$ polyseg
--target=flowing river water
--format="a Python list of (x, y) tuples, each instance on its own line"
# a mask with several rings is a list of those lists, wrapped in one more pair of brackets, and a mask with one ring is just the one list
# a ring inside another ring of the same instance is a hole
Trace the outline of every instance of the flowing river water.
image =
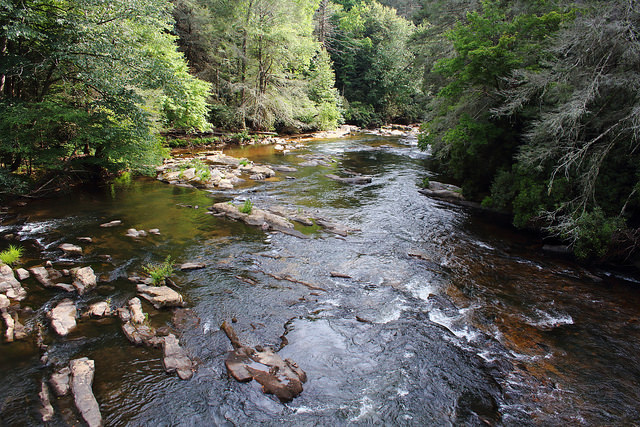
[[(631, 274), (586, 268), (542, 253), (539, 241), (514, 231), (493, 217), (418, 194), (420, 180), (427, 175), (427, 157), (408, 139), (361, 135), (310, 143), (306, 149), (282, 155), (265, 146), (230, 149), (224, 153), (266, 164), (297, 167), (297, 172), (279, 173), (277, 178), (225, 192), (209, 192), (143, 179), (13, 207), (0, 226), (0, 234), (15, 234), (26, 249), (23, 266), (41, 265), (46, 258), (62, 269), (66, 265), (91, 265), (105, 282), (95, 291), (76, 298), (80, 308), (107, 297), (115, 308), (136, 294), (127, 276), (169, 255), (177, 262), (196, 261), (208, 264), (205, 269), (175, 273), (175, 282), (199, 320), (181, 333), (180, 342), (199, 365), (192, 379), (184, 381), (163, 372), (160, 349), (132, 346), (121, 332), (119, 319), (81, 320), (78, 329), (63, 339), (48, 331), (49, 361), (43, 366), (34, 340), (0, 344), (0, 425), (40, 425), (38, 392), (41, 380), (72, 359), (85, 356), (95, 360), (96, 371), (93, 389), (106, 425), (429, 425), (627, 425), (640, 423), (640, 282)], [(309, 377), (301, 395), (286, 405), (263, 393), (256, 383), (239, 383), (228, 377), (224, 362), (231, 345), (218, 326), (234, 317), (238, 337), (248, 345), (284, 346), (278, 353), (297, 362)], [(248, 199), (257, 207), (278, 205), (302, 210), (354, 229), (346, 238), (312, 227), (300, 228), (310, 239), (273, 233), (205, 213), (213, 202)], [(21, 305), (34, 308), (20, 319), (32, 328), (62, 295), (29, 279), (24, 283), (30, 295)], [(75, 424), (78, 417), (69, 398), (55, 401), (54, 425)], [(94, 238), (80, 259), (65, 259), (57, 248), (63, 242), (75, 243), (82, 235)], [(324, 175), (346, 170), (373, 177), (371, 184), (351, 185), (327, 179)], [(161, 235), (135, 239), (123, 235), (128, 227), (139, 229), (160, 228)], [(144, 306), (156, 328), (168, 323), (170, 314)], [(311, 154), (335, 159), (327, 166), (303, 166)], [(285, 275), (326, 289), (316, 292), (296, 283), (272, 277)], [(100, 228), (98, 224), (117, 219), (124, 221), (121, 228)], [(36, 240), (45, 249), (35, 250), (30, 244)], [(351, 278), (331, 277), (331, 272), (339, 272)]]

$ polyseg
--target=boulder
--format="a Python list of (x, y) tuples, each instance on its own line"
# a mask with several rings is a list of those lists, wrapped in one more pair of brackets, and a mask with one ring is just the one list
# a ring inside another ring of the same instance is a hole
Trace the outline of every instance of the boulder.
[(74, 278), (73, 285), (80, 295), (82, 295), (88, 291), (89, 291), (97, 286), (97, 278), (92, 268), (90, 267), (82, 267), (84, 268), (73, 269), (72, 274)]
[(110, 305), (106, 301), (101, 301), (90, 305), (86, 315), (93, 317), (101, 317), (110, 316), (112, 312)]
[(217, 185), (219, 189), (228, 190), (233, 189), (234, 187), (232, 181), (229, 179), (221, 179), (218, 183)]
[(181, 295), (172, 289), (166, 286), (150, 286), (142, 284), (138, 284), (137, 287), (138, 292), (142, 297), (146, 299), (157, 309), (164, 307), (179, 307), (183, 306), (183, 299)]
[(254, 349), (241, 344), (234, 330), (227, 322), (223, 322), (221, 328), (230, 340), (234, 350), (228, 354), (225, 364), (230, 375), (242, 383), (255, 380), (262, 385), (263, 392), (275, 395), (282, 402), (288, 402), (299, 395), (303, 390), (302, 384), (307, 380), (306, 373), (294, 362), (288, 359), (283, 359), (270, 348), (263, 348), (258, 346)]
[(53, 388), (55, 394), (59, 397), (64, 396), (69, 393), (70, 389), (70, 379), (71, 371), (69, 367), (64, 367), (51, 375), (50, 382)]
[(145, 324), (134, 324), (130, 321), (123, 324), (122, 329), (125, 335), (129, 341), (136, 345), (150, 345), (154, 346), (158, 343), (155, 342), (156, 337), (156, 333), (154, 329), (150, 326)]
[(148, 231), (150, 234), (159, 235), (161, 234), (159, 229), (155, 228), (149, 230)]
[(459, 202), (464, 200), (462, 193), (462, 189), (454, 185), (450, 184), (441, 183), (436, 181), (429, 181), (429, 187), (424, 189), (419, 190), (420, 193), (427, 196), (447, 201)]
[(102, 426), (102, 419), (99, 406), (92, 391), (92, 385), (95, 369), (95, 365), (94, 361), (85, 357), (70, 361), (71, 377), (71, 388), (76, 406), (84, 419), (90, 427), (95, 427)]
[(294, 228), (293, 224), (283, 217), (266, 211), (255, 208), (253, 208), (251, 214), (247, 214), (240, 212), (237, 206), (227, 203), (220, 202), (215, 204), (209, 208), (213, 212), (222, 215), (232, 219), (240, 220), (250, 225), (264, 227), (265, 223), (267, 227), (279, 230), (284, 229), (292, 229)]
[(30, 277), (30, 273), (25, 269), (23, 268), (19, 268), (15, 270), (16, 275), (18, 280), (22, 281), (25, 280)]
[(118, 226), (122, 224), (122, 221), (120, 220), (112, 220), (114, 221), (109, 221), (111, 222), (101, 224), (100, 227), (105, 228), (113, 227)]
[(67, 243), (62, 244), (57, 247), (63, 251), (65, 255), (82, 255), (83, 251), (81, 247), (79, 246)]
[(193, 374), (194, 366), (184, 349), (179, 346), (179, 340), (172, 334), (164, 337), (162, 344), (163, 352), (163, 366), (167, 372), (176, 372), (179, 377), (184, 380), (190, 379)]
[(251, 175), (262, 175), (267, 178), (272, 177), (276, 175), (274, 170), (266, 166), (252, 165), (252, 166), (249, 171)]
[(216, 153), (208, 156), (207, 155), (206, 160), (212, 163), (219, 164), (234, 166), (238, 166), (240, 162), (240, 159), (235, 158), (231, 156), (226, 155), (222, 153)]
[[(61, 286), (53, 282), (63, 276), (59, 271), (52, 268), (46, 268), (41, 266), (39, 267), (33, 267), (29, 269), (30, 273), (34, 276), (35, 279), (45, 287), (60, 287), (66, 290), (71, 291), (75, 289), (69, 285), (65, 285)], [(67, 286), (71, 288), (69, 290)]]
[(190, 169), (183, 170), (180, 174), (180, 179), (187, 181), (191, 181), (196, 179), (196, 169), (194, 168), (188, 168)]
[(17, 279), (15, 278), (13, 270), (9, 266), (5, 265), (0, 265), (0, 294), (6, 294), (7, 297), (14, 300), (20, 301), (26, 298), (26, 292)]
[(65, 336), (76, 327), (76, 307), (74, 302), (69, 299), (64, 299), (49, 312), (48, 316), (51, 321), (51, 324), (56, 333), (62, 336)]
[(183, 271), (202, 269), (206, 267), (206, 264), (204, 263), (187, 262), (180, 265), (179, 269)]
[(127, 230), (126, 235), (128, 237), (132, 237), (134, 238), (141, 237), (139, 231), (134, 228), (131, 228)]

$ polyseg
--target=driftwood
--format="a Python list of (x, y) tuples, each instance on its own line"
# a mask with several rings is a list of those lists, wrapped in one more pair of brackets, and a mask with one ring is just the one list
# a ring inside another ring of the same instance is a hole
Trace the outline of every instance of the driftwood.
[(278, 280), (282, 280), (303, 285), (310, 289), (314, 290), (318, 290), (326, 292), (326, 289), (322, 288), (310, 283), (298, 280), (294, 278), (289, 275), (281, 275), (260, 271), (264, 274)]
[(263, 348), (259, 346), (253, 348), (242, 345), (235, 331), (230, 324), (225, 321), (220, 326), (229, 339), (234, 349), (229, 354), (225, 362), (229, 375), (240, 382), (248, 382), (255, 379), (261, 385), (264, 393), (275, 395), (282, 402), (289, 402), (303, 391), (302, 385), (307, 379), (306, 374), (296, 363), (288, 359), (283, 359), (270, 348)]

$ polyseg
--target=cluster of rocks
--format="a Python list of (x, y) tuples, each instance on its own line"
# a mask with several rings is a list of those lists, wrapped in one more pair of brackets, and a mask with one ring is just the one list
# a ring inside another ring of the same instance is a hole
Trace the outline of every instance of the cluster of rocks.
[[(62, 269), (56, 269), (50, 260), (43, 265), (35, 266), (28, 269), (18, 268), (14, 270), (8, 265), (0, 264), (0, 315), (4, 324), (4, 341), (8, 343), (25, 338), (32, 332), (36, 332), (36, 344), (42, 352), (41, 362), (46, 366), (49, 361), (49, 347), (45, 342), (44, 321), (27, 322), (32, 330), (27, 330), (18, 317), (20, 313), (34, 313), (30, 308), (21, 309), (20, 304), (28, 295), (21, 282), (30, 279), (48, 289), (55, 289), (68, 293), (60, 298), (54, 297), (44, 316), (52, 332), (61, 337), (66, 337), (78, 328), (79, 318), (84, 320), (118, 317), (122, 322), (123, 333), (133, 344), (152, 346), (162, 349), (165, 371), (175, 373), (182, 379), (191, 379), (196, 366), (181, 346), (175, 334), (168, 328), (157, 330), (151, 326), (148, 315), (143, 312), (141, 298), (157, 309), (182, 307), (185, 303), (181, 294), (166, 286), (148, 286), (148, 282), (136, 284), (139, 297), (132, 298), (122, 307), (115, 309), (109, 300), (95, 302), (83, 309), (82, 299), (75, 299), (73, 295), (82, 296), (89, 293), (97, 287), (98, 279), (91, 266)], [(43, 422), (52, 422), (55, 412), (51, 402), (49, 383), (57, 396), (72, 394), (79, 412), (89, 426), (103, 425), (99, 407), (91, 390), (95, 363), (87, 358), (80, 358), (57, 370), (49, 380), (43, 379), (39, 395), (42, 404), (41, 411)], [(65, 256), (81, 256), (84, 252), (81, 246), (62, 242), (58, 247)], [(159, 234), (159, 229), (143, 230), (128, 229), (127, 236), (142, 237), (146, 234)], [(200, 263), (186, 263), (180, 266), (180, 270), (191, 270), (206, 267)], [(122, 221), (115, 220), (99, 225), (104, 228), (122, 226)], [(80, 237), (78, 241), (86, 243), (94, 242), (91, 237)]]
[(185, 185), (213, 189), (228, 190), (245, 181), (245, 177), (254, 181), (261, 181), (275, 176), (276, 172), (270, 167), (255, 164), (245, 159), (240, 159), (226, 155), (221, 152), (208, 152), (192, 159), (171, 159), (165, 160), (164, 164), (157, 169), (159, 180), (175, 185)]
[(384, 136), (397, 136), (402, 137), (417, 136), (420, 130), (418, 125), (403, 125), (394, 124), (383, 126), (378, 129), (368, 130), (364, 131), (369, 134)]
[[(59, 398), (72, 394), (75, 405), (85, 422), (91, 427), (98, 427), (103, 425), (102, 417), (98, 403), (92, 391), (92, 387), (95, 370), (95, 361), (84, 357), (72, 360), (69, 365), (62, 368), (52, 374), (50, 380), (55, 396)], [(54, 409), (51, 403), (49, 388), (43, 379), (39, 396), (42, 404), (41, 413), (44, 422), (48, 422), (52, 421), (54, 414)]]
[(223, 322), (221, 328), (229, 339), (234, 349), (228, 354), (225, 365), (230, 376), (240, 382), (249, 382), (254, 380), (260, 384), (264, 393), (275, 395), (281, 402), (289, 402), (299, 395), (303, 390), (303, 383), (307, 381), (306, 373), (293, 361), (289, 359), (282, 359), (272, 348), (258, 346), (252, 348), (242, 344), (233, 329), (227, 322)]
[(231, 203), (220, 202), (215, 204), (208, 208), (210, 212), (214, 215), (236, 220), (241, 221), (249, 225), (260, 227), (264, 230), (272, 230), (302, 238), (307, 238), (309, 237), (294, 229), (294, 222), (307, 226), (317, 225), (323, 228), (327, 232), (343, 236), (359, 230), (334, 223), (326, 219), (318, 217), (312, 217), (300, 211), (289, 209), (279, 206), (270, 207), (267, 211), (253, 207), (250, 213), (245, 213), (241, 212), (239, 207)]

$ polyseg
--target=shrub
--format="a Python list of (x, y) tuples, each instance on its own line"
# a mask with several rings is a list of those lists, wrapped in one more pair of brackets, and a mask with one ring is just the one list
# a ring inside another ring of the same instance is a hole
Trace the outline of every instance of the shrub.
[(143, 270), (151, 277), (153, 284), (157, 286), (160, 285), (169, 277), (174, 273), (173, 265), (171, 261), (171, 257), (168, 255), (164, 262), (160, 264), (148, 264), (143, 266)]
[(10, 244), (9, 248), (1, 252), (0, 253), (0, 261), (8, 265), (12, 265), (18, 262), (22, 255), (24, 250), (22, 247), (16, 247)]
[(238, 208), (239, 212), (247, 214), (251, 214), (253, 207), (253, 205), (250, 199), (247, 199), (242, 206)]

